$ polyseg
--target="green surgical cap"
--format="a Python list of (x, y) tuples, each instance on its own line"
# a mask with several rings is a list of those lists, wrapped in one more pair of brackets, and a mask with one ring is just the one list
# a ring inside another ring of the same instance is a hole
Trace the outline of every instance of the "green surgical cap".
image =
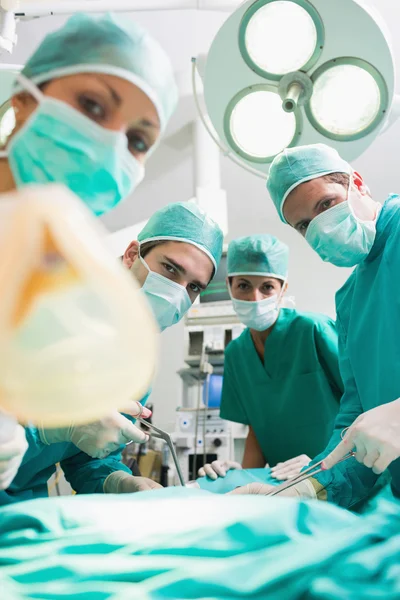
[(166, 241), (176, 241), (188, 243), (197, 247), (210, 257), (216, 271), (222, 255), (223, 241), (223, 233), (218, 224), (214, 221), (194, 202), (189, 201), (170, 204), (156, 212), (149, 220), (138, 236), (138, 240), (141, 245), (148, 242), (165, 240)]
[(336, 150), (324, 144), (316, 144), (314, 145), (300, 146), (292, 148), (287, 148), (274, 159), (271, 165), (267, 182), (267, 188), (273, 202), (282, 221), (287, 223), (283, 213), (283, 207), (286, 199), (292, 190), (302, 183), (333, 173), (342, 173), (351, 174), (352, 170), (351, 166), (345, 161), (340, 156)]
[(246, 275), (267, 276), (277, 278), (283, 280), (287, 280), (289, 250), (286, 245), (273, 236), (266, 234), (259, 234), (235, 239), (229, 245), (227, 259), (227, 276)]
[[(155, 105), (160, 119), (161, 129), (164, 129), (176, 106), (178, 96), (171, 63), (167, 55), (157, 41), (129, 18), (110, 14), (99, 16), (78, 13), (71, 17), (62, 28), (48, 35), (30, 58), (22, 71), (23, 75), (37, 85), (55, 78), (80, 73), (101, 73), (117, 76), (132, 83), (141, 89)], [(20, 84), (16, 84), (16, 92), (23, 88)]]

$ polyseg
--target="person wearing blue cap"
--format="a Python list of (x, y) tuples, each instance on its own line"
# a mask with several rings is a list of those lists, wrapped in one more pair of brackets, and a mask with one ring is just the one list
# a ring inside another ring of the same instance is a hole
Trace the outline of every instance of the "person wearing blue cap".
[[(144, 405), (147, 400), (148, 394), (140, 403), (132, 402), (123, 414), (116, 413), (100, 421), (86, 425), (52, 429), (37, 427), (26, 427), (26, 434), (29, 446), (12, 484), (4, 491), (0, 491), (0, 505), (8, 503), (47, 495), (47, 482), (55, 470), (56, 463), (60, 463), (66, 477), (75, 491), (79, 493), (127, 493), (155, 489), (161, 486), (149, 479), (132, 475), (131, 471), (121, 460), (121, 453), (126, 443), (134, 440), (142, 443), (149, 437), (130, 421), (139, 416), (147, 418), (152, 414)], [(138, 240), (131, 243), (124, 254), (123, 261), (137, 279), (153, 310), (161, 331), (177, 323), (189, 309), (201, 291), (206, 288), (216, 272), (221, 258), (223, 245), (223, 233), (217, 224), (194, 202), (178, 202), (162, 208), (153, 215), (138, 236)]]
[(107, 213), (134, 190), (144, 177), (144, 163), (159, 140), (177, 104), (177, 90), (170, 61), (162, 48), (148, 33), (128, 18), (114, 15), (91, 16), (79, 13), (70, 18), (62, 28), (48, 35), (29, 59), (17, 79), (12, 101), (17, 124), (0, 155), (0, 194), (31, 183), (63, 183), (81, 198), (96, 215)]
[[(400, 374), (399, 363), (400, 311), (398, 305), (400, 294), (399, 282), (400, 262), (400, 196), (391, 194), (383, 205), (375, 201), (363, 180), (335, 150), (322, 144), (287, 149), (272, 162), (267, 187), (281, 219), (299, 232), (323, 260), (341, 267), (356, 267), (345, 284), (336, 294), (337, 323), (339, 336), (339, 363), (344, 385), (344, 391), (333, 434), (326, 448), (314, 461), (322, 460), (323, 471), (310, 480), (312, 485), (306, 490), (297, 486), (283, 492), (284, 495), (304, 496), (333, 502), (347, 508), (360, 506), (390, 478), (393, 495), (400, 498)], [(357, 458), (340, 462), (345, 455), (354, 448)], [(269, 488), (265, 486), (256, 493), (265, 493)], [(247, 494), (253, 490), (241, 490)]]
[[(325, 447), (332, 430), (343, 389), (338, 367), (336, 326), (332, 319), (324, 315), (303, 312), (282, 307), (287, 287), (289, 248), (273, 236), (265, 234), (234, 239), (229, 245), (227, 260), (228, 283), (234, 309), (240, 321), (247, 327), (240, 337), (229, 343), (225, 354), (221, 414), (222, 418), (250, 426), (243, 461), (243, 468), (261, 468), (268, 464), (274, 477), (279, 480), (288, 479), (294, 475)], [(207, 475), (213, 479), (225, 475), (227, 470), (242, 467), (237, 463), (216, 461), (199, 470), (199, 476)]]

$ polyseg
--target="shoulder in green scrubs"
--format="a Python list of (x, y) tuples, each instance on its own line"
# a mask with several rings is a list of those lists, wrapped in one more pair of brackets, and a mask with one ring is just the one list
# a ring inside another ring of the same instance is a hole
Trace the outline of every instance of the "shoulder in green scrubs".
[[(324, 458), (339, 443), (341, 431), (352, 424), (360, 414), (382, 404), (390, 402), (400, 397), (400, 197), (394, 194), (385, 202), (377, 222), (375, 242), (368, 256), (353, 272), (345, 284), (336, 295), (339, 335), (340, 365), (345, 387), (345, 392), (341, 402), (340, 412), (335, 423), (335, 430), (327, 448), (318, 459)], [(371, 493), (378, 479), (372, 470), (355, 461), (347, 461), (316, 477), (326, 490), (329, 500), (345, 507), (356, 505)], [(392, 477), (392, 489), (395, 495), (400, 497), (400, 458), (390, 465), (389, 471)]]
[(334, 321), (325, 315), (299, 312), (291, 309), (281, 309), (278, 319), (265, 343), (264, 365), (257, 353), (249, 329), (245, 330), (241, 336), (229, 344), (225, 354), (224, 377), (221, 410), (221, 418), (250, 425), (253, 429), (266, 461), (271, 466), (302, 454), (312, 457), (322, 451), (330, 437), (343, 389), (338, 364), (337, 334)]
[(65, 442), (45, 445), (41, 442), (38, 431), (32, 427), (26, 427), (26, 435), (29, 446), (16, 476), (8, 489), (0, 492), (0, 506), (16, 502), (48, 496), (47, 482), (56, 470), (56, 464), (59, 462), (67, 480), (77, 493), (103, 493), (103, 484), (108, 475), (115, 471), (123, 470), (131, 474), (130, 469), (123, 464), (121, 454), (122, 448), (103, 459), (92, 458), (79, 450), (74, 444)]
[[(0, 506), (16, 502), (49, 496), (47, 482), (56, 470), (56, 464), (59, 463), (67, 480), (75, 492), (81, 494), (103, 493), (103, 487), (106, 477), (116, 471), (125, 471), (132, 474), (130, 469), (122, 462), (122, 453), (124, 446), (111, 453), (105, 458), (99, 459), (91, 457), (78, 449), (73, 443), (67, 442), (54, 443), (49, 445), (44, 444), (41, 440), (38, 430), (33, 427), (26, 427), (25, 431), (28, 444), (28, 448), (16, 476), (8, 489), (0, 492)], [(145, 405), (151, 392), (140, 401)], [(124, 416), (135, 423), (135, 419), (129, 415)]]

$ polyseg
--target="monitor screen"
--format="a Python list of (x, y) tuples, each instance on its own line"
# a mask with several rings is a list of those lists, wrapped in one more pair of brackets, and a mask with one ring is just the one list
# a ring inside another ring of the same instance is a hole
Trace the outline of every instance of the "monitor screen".
[(200, 304), (215, 302), (223, 302), (230, 301), (230, 297), (227, 285), (226, 286), (227, 268), (227, 258), (226, 254), (223, 254), (219, 267), (215, 276), (205, 291), (200, 294)]

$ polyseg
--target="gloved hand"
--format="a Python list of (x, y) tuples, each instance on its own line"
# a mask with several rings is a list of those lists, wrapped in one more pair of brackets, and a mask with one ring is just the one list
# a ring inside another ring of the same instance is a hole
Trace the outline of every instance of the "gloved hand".
[(133, 476), (124, 471), (115, 471), (108, 476), (105, 481), (103, 487), (104, 493), (133, 493), (158, 489), (163, 487), (149, 478)]
[[(47, 429), (39, 428), (39, 433), (41, 441), (47, 445), (60, 442), (71, 442), (85, 453), (94, 458), (104, 458), (112, 452), (117, 450), (121, 445), (126, 444), (131, 441), (142, 443), (146, 442), (150, 437), (118, 412), (116, 411), (97, 422), (78, 426), (71, 425), (70, 427), (54, 429)], [(133, 401), (122, 412), (136, 418), (140, 416), (147, 418), (151, 415), (151, 411), (137, 402)]]
[(239, 463), (232, 461), (217, 461), (212, 462), (211, 464), (207, 464), (202, 467), (198, 470), (198, 476), (201, 477), (207, 476), (211, 479), (216, 481), (218, 477), (225, 477), (228, 470), (241, 469), (243, 468)]
[(24, 455), (28, 447), (24, 428), (16, 422), (14, 418), (0, 411), (0, 490), (6, 490), (11, 484), (18, 471)]
[(280, 481), (287, 480), (293, 477), (298, 475), (303, 468), (311, 462), (311, 459), (307, 455), (303, 454), (282, 463), (277, 463), (271, 470), (271, 476)]
[(348, 429), (342, 441), (326, 458), (321, 466), (326, 469), (330, 469), (334, 465), (350, 451), (355, 448), (357, 461), (372, 469), (374, 473), (380, 474), (395, 460), (400, 457), (400, 399), (379, 406), (360, 415)]
[[(315, 499), (317, 498), (315, 490), (312, 484), (308, 479), (299, 483), (294, 486), (288, 488), (272, 497), (283, 497), (302, 498)], [(228, 494), (230, 495), (266, 495), (277, 487), (269, 484), (256, 483), (253, 483), (237, 488)]]

